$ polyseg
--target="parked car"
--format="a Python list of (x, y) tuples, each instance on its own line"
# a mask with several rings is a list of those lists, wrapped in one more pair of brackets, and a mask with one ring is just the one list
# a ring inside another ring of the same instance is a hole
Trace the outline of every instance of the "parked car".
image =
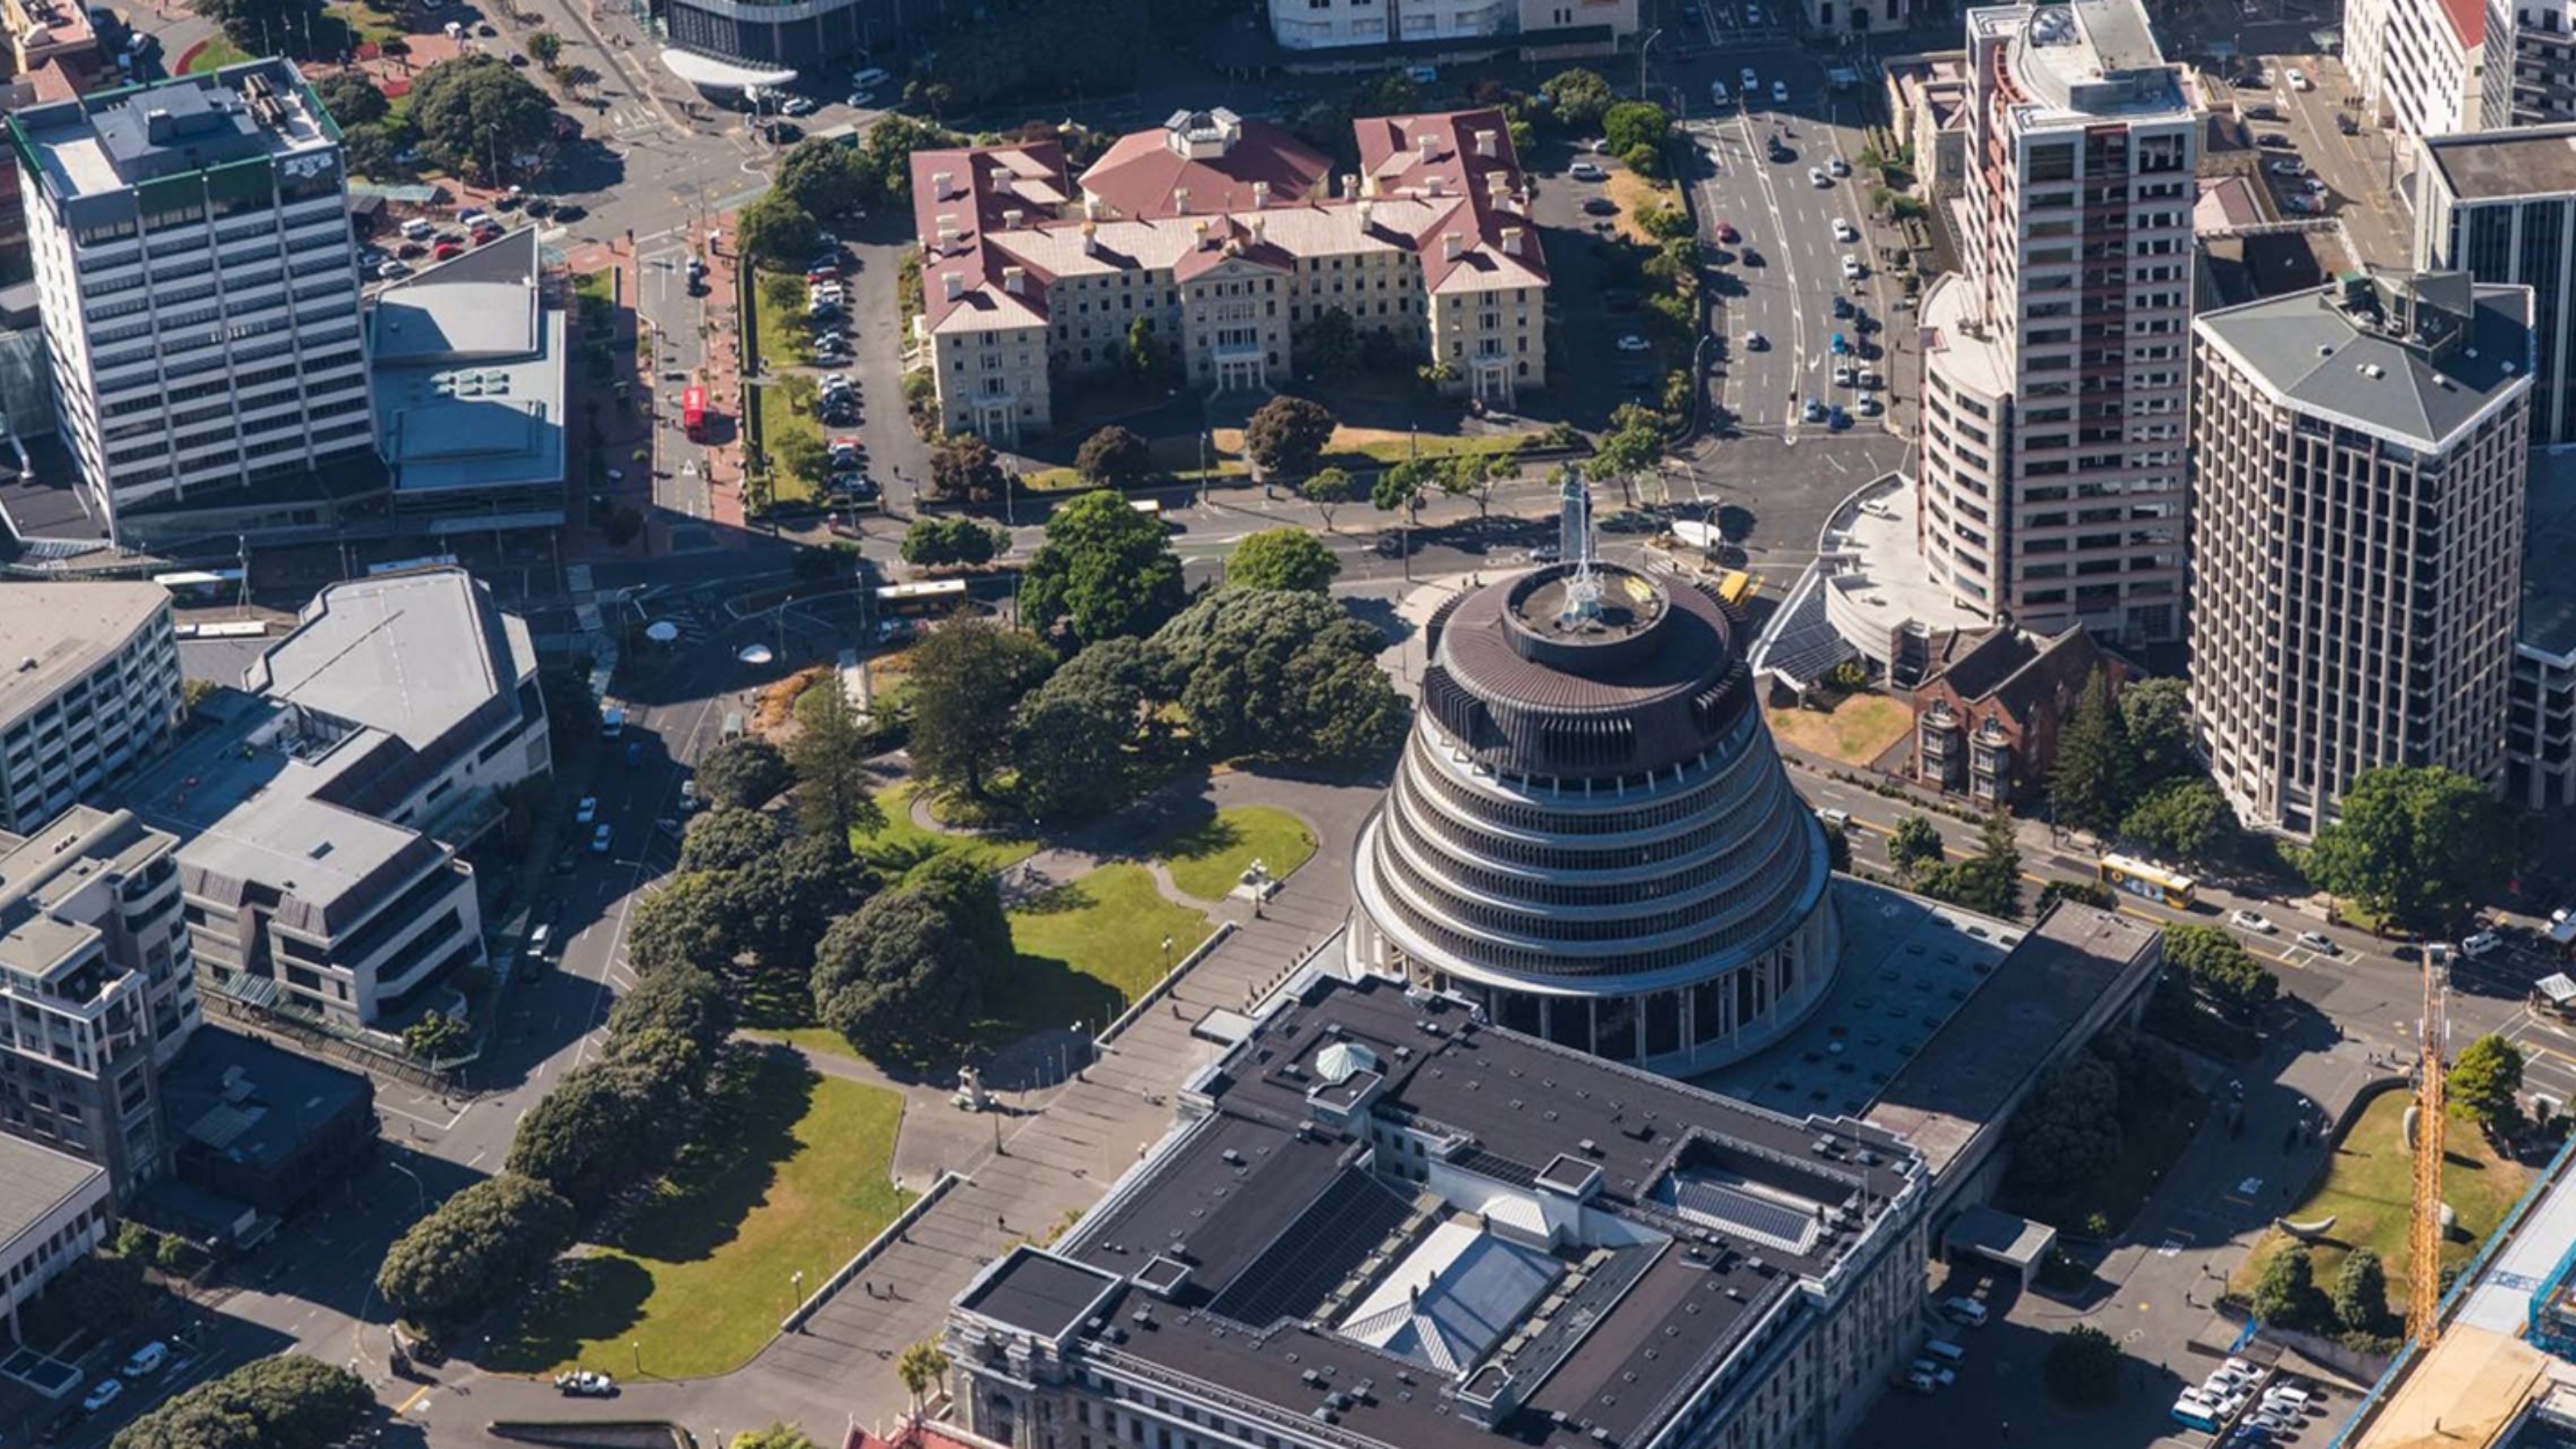
[(2484, 956), (2503, 944), (2502, 937), (2493, 929), (2480, 929), (2464, 937), (2460, 943), (2463, 953), (2473, 958)]
[(464, 247), (459, 241), (443, 240), (436, 245), (431, 253), (433, 260), (444, 261), (462, 254)]
[(125, 1384), (121, 1379), (113, 1377), (103, 1378), (93, 1385), (80, 1404), (86, 1413), (95, 1414), (104, 1410), (121, 1395)]
[(129, 1379), (144, 1379), (160, 1372), (169, 1359), (169, 1349), (165, 1343), (156, 1339), (143, 1344), (131, 1354), (122, 1369), (122, 1375)]
[(1759, 90), (1760, 83), (1757, 71), (1752, 66), (1745, 66), (1740, 71), (1739, 76), (1741, 87), (1749, 96)]
[(1838, 178), (1844, 178), (1850, 176), (1851, 170), (1847, 161), (1839, 154), (1828, 159), (1827, 167), (1831, 175)]
[(1577, 159), (1569, 168), (1569, 175), (1578, 180), (1590, 182), (1598, 182), (1606, 179), (1607, 173), (1604, 168), (1587, 159)]
[(2316, 931), (2312, 930), (2299, 933), (2296, 939), (2298, 945), (2328, 956), (2340, 955), (2340, 949), (2331, 939)]
[(855, 72), (850, 79), (851, 86), (857, 90), (871, 90), (883, 85), (891, 78), (889, 72), (882, 68), (868, 67)]
[(1835, 218), (1832, 224), (1833, 235), (1836, 242), (1844, 245), (1858, 242), (1858, 232), (1847, 219)]
[(2260, 148), (2270, 150), (2290, 151), (2296, 149), (2296, 142), (2288, 134), (2275, 132), (2263, 132), (2256, 135), (2255, 144)]
[(779, 107), (783, 115), (800, 117), (813, 113), (817, 108), (817, 103), (811, 98), (799, 95), (790, 98)]
[(590, 848), (593, 854), (606, 855), (610, 853), (613, 842), (613, 831), (610, 825), (604, 822), (597, 825), (592, 835)]
[(1789, 89), (1785, 81), (1775, 79), (1770, 86), (1772, 100), (1775, 105), (1786, 105), (1789, 100)]
[(1809, 398), (1804, 401), (1802, 409), (1802, 417), (1804, 421), (1812, 423), (1825, 421), (1826, 413), (1823, 403), (1813, 398)]
[(1636, 334), (1626, 334), (1617, 339), (1616, 346), (1622, 352), (1644, 352), (1650, 349), (1651, 344), (1644, 338)]
[(1608, 217), (1616, 215), (1619, 209), (1617, 203), (1603, 196), (1594, 196), (1586, 199), (1582, 204), (1581, 210), (1588, 215)]
[(2286, 82), (2292, 90), (2304, 92), (2312, 89), (2312, 83), (2303, 68), (2293, 66), (2285, 69), (2284, 76)]

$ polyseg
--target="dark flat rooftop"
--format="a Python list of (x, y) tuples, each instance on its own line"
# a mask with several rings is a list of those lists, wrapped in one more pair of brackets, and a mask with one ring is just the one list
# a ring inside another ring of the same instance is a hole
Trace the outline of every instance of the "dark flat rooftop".
[(2576, 571), (2567, 568), (2567, 560), (2576, 556), (2576, 455), (2536, 448), (2530, 453), (2525, 511), (2526, 533), (2518, 641), (2550, 655), (2576, 654)]
[(1103, 1293), (1119, 1285), (1119, 1278), (1023, 1245), (958, 1301), (960, 1305), (1023, 1331), (1058, 1339), (1077, 1325)]
[(2491, 200), (2522, 196), (2576, 194), (2576, 124), (2500, 129), (2423, 139), (2426, 155), (2451, 193), (2463, 201)]

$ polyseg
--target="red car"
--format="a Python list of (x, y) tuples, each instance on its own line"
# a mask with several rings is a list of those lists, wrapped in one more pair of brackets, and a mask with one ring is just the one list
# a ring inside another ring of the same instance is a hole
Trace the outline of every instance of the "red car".
[(1715, 225), (1715, 234), (1720, 241), (1727, 243), (1735, 243), (1741, 239), (1737, 230), (1730, 222), (1720, 220)]
[(441, 241), (432, 252), (433, 259), (441, 261), (453, 258), (461, 254), (463, 247), (455, 241)]

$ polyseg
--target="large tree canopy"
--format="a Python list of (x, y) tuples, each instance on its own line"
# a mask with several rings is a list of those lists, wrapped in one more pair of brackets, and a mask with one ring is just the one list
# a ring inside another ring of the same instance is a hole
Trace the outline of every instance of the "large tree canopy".
[(1303, 529), (1290, 527), (1265, 530), (1251, 534), (1238, 543), (1226, 563), (1225, 584), (1232, 588), (1300, 590), (1324, 593), (1341, 571), (1339, 559), (1317, 537)]
[(1270, 399), (1250, 418), (1243, 433), (1246, 453), (1261, 473), (1300, 477), (1313, 472), (1337, 425), (1333, 413), (1313, 400), (1283, 394)]
[(2107, 676), (2098, 669), (2088, 680), (2060, 734), (2049, 782), (2055, 817), (2059, 824), (2107, 838), (2119, 831), (2129, 807), (2135, 763), (2126, 736), (2125, 725)]
[(1041, 633), (1067, 629), (1075, 642), (1086, 645), (1117, 636), (1150, 634), (1179, 610), (1183, 600), (1182, 571), (1159, 518), (1138, 512), (1117, 492), (1102, 490), (1083, 494), (1060, 507), (1046, 525), (1045, 540), (1022, 573), (1020, 616)]
[(985, 962), (931, 887), (906, 885), (881, 894), (856, 913), (833, 924), (816, 949), (812, 981), (815, 1009), (822, 1021), (868, 1055), (914, 1054), (955, 1041), (972, 1026), (982, 1008)]
[(2386, 767), (2365, 771), (2343, 796), (2340, 818), (2317, 832), (2309, 870), (2317, 884), (2405, 927), (2429, 932), (2445, 930), (2463, 914), (2480, 891), (2498, 886), (2514, 864), (2514, 841), (2496, 797), (2476, 780), (2443, 767)]
[(252, 1361), (216, 1379), (191, 1387), (128, 1424), (113, 1440), (113, 1449), (320, 1449), (341, 1442), (375, 1405), (365, 1382), (347, 1370), (301, 1354), (283, 1354)]
[(2062, 1190), (2102, 1172), (2119, 1156), (2122, 1144), (2118, 1076), (2109, 1062), (2088, 1048), (2048, 1067), (2015, 1113), (2008, 1128), (2016, 1177), (2042, 1193)]
[(1010, 750), (1018, 773), (1019, 803), (1030, 816), (1043, 822), (1077, 820), (1105, 814), (1126, 802), (1134, 790), (1136, 765), (1131, 749), (1155, 674), (1148, 645), (1131, 637), (1101, 641), (1073, 657), (1018, 705)]
[(432, 1329), (456, 1327), (538, 1278), (570, 1242), (575, 1221), (573, 1206), (548, 1186), (506, 1171), (452, 1195), (397, 1239), (388, 1251), (376, 1279), (377, 1291), (400, 1317)]
[(1178, 700), (1199, 747), (1215, 758), (1255, 755), (1354, 766), (1374, 758), (1397, 739), (1405, 719), (1404, 706), (1375, 660), (1384, 635), (1326, 596), (1300, 591), (1228, 589), (1199, 600), (1156, 634), (1153, 643), (1165, 680), (1161, 694)]
[(700, 793), (714, 805), (757, 809), (767, 804), (794, 782), (794, 775), (783, 754), (771, 742), (757, 735), (741, 735), (718, 744), (701, 759), (694, 774)]
[(1038, 639), (981, 617), (958, 618), (927, 636), (912, 650), (909, 690), (912, 712), (910, 749), (917, 772), (925, 781), (983, 799), (994, 775), (1008, 764), (1014, 711), (1021, 699), (1043, 682), (1054, 662), (1053, 653)]
[(427, 67), (413, 83), (409, 119), (426, 151), (443, 166), (489, 183), (497, 179), (491, 167), (496, 164), (506, 172), (515, 156), (538, 150), (552, 138), (554, 110), (544, 94), (511, 67), (488, 55), (464, 55)]

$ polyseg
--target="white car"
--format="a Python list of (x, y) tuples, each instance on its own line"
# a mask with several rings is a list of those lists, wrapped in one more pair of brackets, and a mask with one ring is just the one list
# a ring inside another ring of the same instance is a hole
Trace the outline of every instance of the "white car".
[(103, 1410), (115, 1401), (124, 1389), (123, 1380), (113, 1377), (100, 1379), (82, 1400), (82, 1407), (85, 1412), (95, 1414)]
[(2302, 184), (2305, 190), (2313, 196), (2321, 197), (2327, 193), (2329, 189), (2328, 185), (2320, 178), (2309, 176), (2304, 179)]
[(1710, 84), (1711, 101), (1714, 106), (1724, 107), (1730, 104), (1730, 97), (1724, 81), (1713, 80)]
[(2296, 939), (2299, 945), (2328, 956), (2340, 955), (2339, 947), (2330, 939), (2319, 932), (2311, 930), (2299, 933)]
[(1843, 276), (1848, 280), (1859, 280), (1864, 274), (1862, 264), (1855, 254), (1846, 253), (1841, 256), (1840, 263)]
[(2302, 68), (2293, 66), (2286, 69), (2284, 75), (2291, 89), (2304, 92), (2312, 88), (2310, 80)]
[(2298, 177), (2306, 175), (2309, 169), (2306, 163), (2292, 158), (2278, 158), (2267, 163), (2266, 169), (2273, 174), (2288, 177)]
[(817, 103), (809, 97), (795, 96), (782, 103), (780, 110), (784, 116), (799, 117), (811, 114), (817, 109)]
[(606, 855), (611, 851), (613, 839), (612, 827), (606, 823), (599, 823), (595, 829), (591, 842), (591, 850), (593, 854)]
[(1858, 399), (1857, 410), (1860, 415), (1866, 417), (1875, 417), (1881, 415), (1885, 406), (1875, 394), (1864, 394)]
[(1838, 243), (1849, 244), (1858, 242), (1858, 235), (1855, 228), (1845, 219), (1837, 218), (1832, 223), (1834, 239)]
[(2231, 914), (2231, 922), (2239, 928), (2262, 934), (2273, 934), (2277, 928), (2267, 917), (2249, 909), (2238, 909)]
[(1757, 71), (1749, 65), (1740, 70), (1741, 87), (1748, 97), (1758, 91), (1760, 84)]
[(578, 801), (576, 809), (576, 823), (587, 825), (592, 824), (596, 821), (599, 801), (596, 796), (584, 796)]
[(877, 103), (874, 93), (869, 91), (854, 91), (845, 100), (845, 105), (856, 110), (876, 109)]
[(1617, 349), (1623, 352), (1643, 352), (1649, 350), (1650, 345), (1646, 339), (1636, 334), (1628, 334), (1619, 338), (1616, 343)]
[(1766, 335), (1757, 330), (1746, 334), (1744, 341), (1745, 348), (1749, 351), (1764, 351), (1769, 349), (1771, 345)]
[(1771, 84), (1771, 94), (1774, 105), (1786, 105), (1789, 100), (1789, 88), (1784, 80), (1774, 80)]
[(1807, 174), (1811, 184), (1819, 188), (1831, 186), (1831, 179), (1821, 167), (1810, 167)]
[(1828, 169), (1832, 175), (1839, 178), (1851, 175), (1849, 163), (1840, 155), (1836, 155), (1828, 160)]
[(2481, 929), (2463, 938), (2460, 944), (2462, 952), (2473, 958), (2482, 956), (2494, 950), (2503, 943), (2501, 936), (2492, 929)]
[(881, 68), (871, 67), (856, 72), (851, 78), (851, 86), (854, 91), (870, 91), (882, 85), (890, 79), (890, 73)]
[(1607, 172), (1599, 165), (1589, 160), (1577, 160), (1569, 168), (1569, 175), (1578, 180), (1590, 182), (1597, 182), (1606, 179)]
[(1854, 385), (1855, 371), (1852, 365), (1846, 362), (1836, 364), (1833, 373), (1834, 386), (1847, 388)]

